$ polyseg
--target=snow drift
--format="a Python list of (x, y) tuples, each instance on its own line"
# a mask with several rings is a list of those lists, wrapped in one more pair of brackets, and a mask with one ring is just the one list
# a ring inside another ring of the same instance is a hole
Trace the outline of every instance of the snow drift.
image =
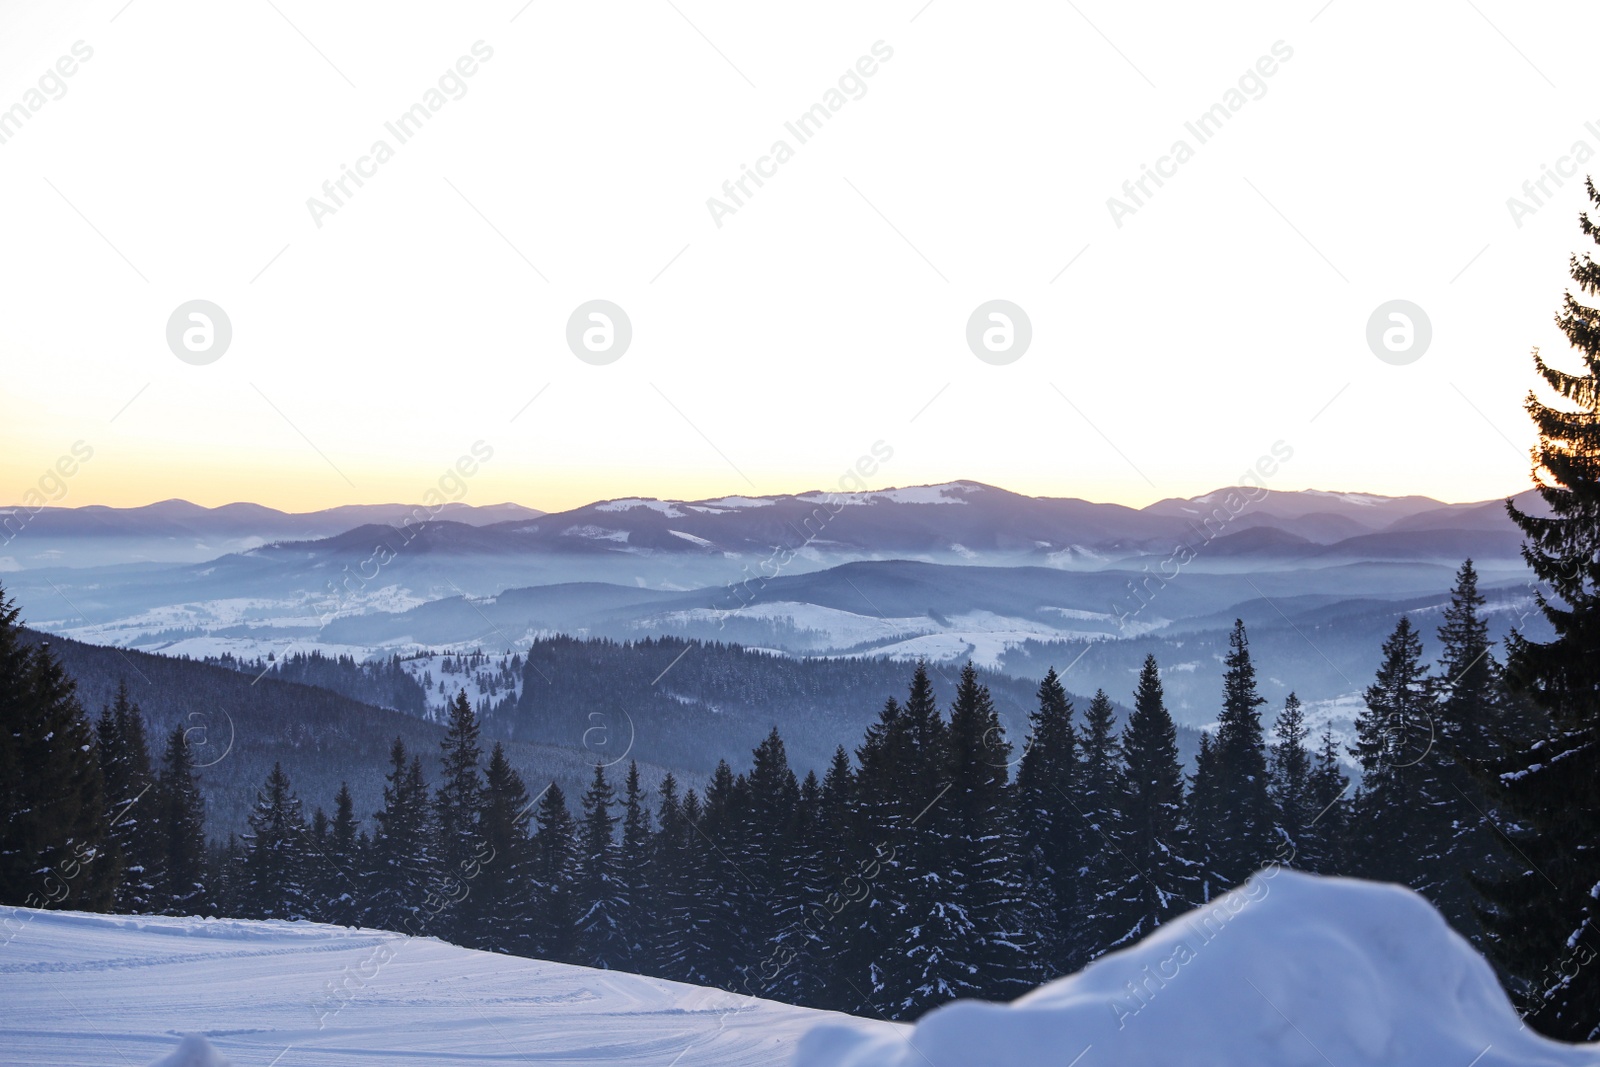
[(1234, 892), (1175, 921), (1142, 942), (1028, 994), (1009, 1005), (964, 1000), (931, 1012), (909, 1031), (847, 1029), (823, 1023), (800, 1042), (795, 1067), (1034, 1067), (1039, 1064), (1215, 1067), (1559, 1067), (1600, 1064), (1600, 1047), (1553, 1043), (1524, 1028), (1486, 961), (1421, 897), (1400, 887), (1268, 869)]

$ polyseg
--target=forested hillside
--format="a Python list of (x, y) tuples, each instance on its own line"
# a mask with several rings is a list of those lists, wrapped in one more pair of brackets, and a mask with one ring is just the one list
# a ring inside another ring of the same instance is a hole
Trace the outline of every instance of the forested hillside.
[[(216, 838), (243, 831), (258, 788), (277, 760), (292, 768), (296, 787), (312, 806), (330, 805), (342, 782), (348, 781), (358, 815), (367, 816), (381, 805), (383, 778), (393, 740), (400, 736), (411, 751), (421, 754), (429, 774), (436, 772), (443, 727), (411, 715), (367, 705), (315, 686), (279, 680), (271, 674), (258, 678), (223, 666), (77, 642), (24, 629), (19, 632), (25, 642), (46, 643), (78, 686), (78, 697), (91, 718), (114, 701), (119, 685), (126, 684), (129, 699), (143, 711), (150, 739), (162, 739), (178, 725), (188, 731), (208, 808), (207, 832)], [(584, 750), (581, 735), (568, 747), (516, 741), (507, 745), (508, 758), (529, 780), (555, 780), (580, 791), (596, 754)], [(649, 764), (641, 768), (648, 782), (659, 779), (661, 771)]]

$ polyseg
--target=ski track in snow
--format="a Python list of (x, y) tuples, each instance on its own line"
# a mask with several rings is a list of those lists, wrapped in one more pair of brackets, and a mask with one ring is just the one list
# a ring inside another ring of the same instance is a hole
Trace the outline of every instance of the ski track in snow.
[(106, 915), (0, 908), (0, 926), (11, 940), (0, 943), (0, 1060), (16, 1067), (111, 1065), (142, 1067), (174, 1053), (184, 1033), (200, 1032), (233, 1067), (340, 1067), (344, 1065), (627, 1064), (730, 1067), (789, 1062), (800, 1034), (822, 1021), (884, 1032), (902, 1028), (662, 980), (469, 950), (428, 939), (317, 924)]

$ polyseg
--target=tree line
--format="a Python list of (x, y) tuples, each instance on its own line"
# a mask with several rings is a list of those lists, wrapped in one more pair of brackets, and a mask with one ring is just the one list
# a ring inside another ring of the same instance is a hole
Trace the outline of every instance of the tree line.
[[(1470, 561), (1462, 567), (1439, 633), (1443, 651), (1436, 671), (1423, 666), (1418, 632), (1401, 617), (1346, 753), (1327, 729), (1313, 748), (1300, 702), (1291, 694), (1268, 733), (1244, 624), (1233, 625), (1216, 730), (1206, 733), (1192, 774), (1184, 774), (1155, 658), (1146, 658), (1125, 724), (1103, 690), (1079, 713), (1053, 669), (1043, 677), (1021, 746), (1007, 740), (989, 692), (969, 662), (947, 710), (937, 705), (927, 664), (914, 668), (905, 698), (889, 698), (852, 754), (840, 745), (824, 775), (796, 776), (775, 728), (742, 772), (721, 761), (703, 790), (681, 789), (671, 775), (648, 794), (637, 770), (596, 765), (590, 786), (573, 805), (554, 782), (533, 796), (498, 742), (485, 754), (478, 718), (464, 691), (452, 702), (437, 784), (426, 781), (420, 756), (395, 739), (380, 810), (363, 821), (346, 788), (309, 815), (281, 764), (263, 782), (245, 836), (207, 846), (198, 773), (181, 726), (168, 737), (158, 767), (148, 753), (141, 714), (123, 689), (85, 733), (83, 781), (98, 781), (88, 800), (98, 813), (98, 874), (53, 904), (121, 911), (321, 921), (438, 936), (465, 946), (653, 975), (856, 1013), (908, 1019), (960, 995), (1005, 999), (1137, 940), (1173, 917), (1226, 891), (1266, 864), (1397, 881), (1426, 893), (1464, 934), (1483, 943), (1472, 880), (1497, 862), (1490, 799), (1466, 764), (1491, 758), (1481, 739), (1513, 736), (1513, 702), (1504, 698)], [(1342, 755), (1360, 763), (1363, 784), (1351, 795)]]

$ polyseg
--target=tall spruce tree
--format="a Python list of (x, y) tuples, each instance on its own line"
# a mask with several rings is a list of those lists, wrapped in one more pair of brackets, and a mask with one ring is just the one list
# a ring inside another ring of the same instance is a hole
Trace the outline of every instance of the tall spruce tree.
[(804, 964), (808, 969), (810, 990), (806, 1001), (813, 1006), (833, 1010), (845, 1010), (859, 998), (849, 981), (858, 981), (859, 970), (851, 970), (850, 931), (863, 905), (848, 891), (855, 874), (855, 860), (864, 834), (859, 819), (856, 772), (843, 745), (837, 747), (821, 784), (816, 832), (819, 847), (817, 870), (818, 895), (803, 914)]
[(1304, 869), (1306, 861), (1300, 854), (1309, 844), (1314, 830), (1311, 824), (1320, 809), (1314, 794), (1312, 757), (1305, 744), (1309, 733), (1299, 698), (1291, 691), (1275, 723), (1269, 761), (1270, 793), (1278, 814), (1278, 826), (1281, 837), (1275, 859), (1284, 865)]
[(1116, 818), (1109, 837), (1115, 860), (1123, 861), (1122, 875), (1101, 889), (1105, 948), (1114, 949), (1133, 944), (1190, 906), (1197, 894), (1198, 864), (1189, 857), (1183, 800), (1183, 776), (1178, 756), (1175, 725), (1166, 707), (1158, 665), (1153, 655), (1146, 655), (1134, 697), (1134, 707), (1123, 732), (1120, 747), (1124, 763)]
[(433, 897), (435, 873), (432, 846), (435, 839), (431, 824), (431, 806), (419, 759), (409, 755), (401, 738), (397, 736), (391, 748), (390, 765), (383, 792), (383, 808), (374, 815), (375, 827), (362, 880), (366, 891), (361, 925), (419, 935), (430, 932), (431, 920), (438, 910)]
[(1349, 856), (1352, 872), (1364, 877), (1403, 884), (1433, 899), (1438, 894), (1444, 865), (1440, 854), (1450, 839), (1436, 763), (1437, 740), (1420, 636), (1404, 614), (1383, 646), (1383, 656), (1374, 684), (1364, 692), (1365, 706), (1356, 721), (1357, 744), (1351, 751), (1362, 768), (1362, 780), (1352, 805)]
[(162, 879), (157, 896), (159, 909), (166, 914), (179, 915), (206, 914), (214, 909), (215, 897), (208, 886), (206, 844), (204, 832), (205, 806), (184, 728), (180, 724), (170, 733), (163, 757), (156, 793), (156, 828), (162, 857), (161, 868)]
[[(1600, 916), (1593, 890), (1600, 880), (1600, 778), (1593, 770), (1600, 753), (1600, 311), (1567, 292), (1557, 323), (1583, 362), (1575, 372), (1559, 369), (1534, 351), (1535, 371), (1556, 397), (1549, 404), (1530, 391), (1525, 406), (1540, 435), (1533, 468), (1543, 515), (1508, 502), (1509, 513), (1524, 534), (1523, 557), (1548, 592), (1539, 591), (1537, 602), (1555, 637), (1543, 643), (1514, 633), (1508, 645), (1507, 680), (1514, 693), (1537, 711), (1534, 735), (1498, 763), (1488, 781), (1506, 815), (1506, 831), (1516, 869), (1489, 885), (1490, 911), (1484, 918), (1493, 955), (1524, 989), (1530, 1025), (1554, 1037), (1585, 1042), (1600, 1038), (1600, 966), (1572, 966), (1572, 961), (1600, 956)], [(1583, 297), (1600, 297), (1600, 266), (1587, 251), (1569, 262), (1571, 275)], [(1579, 219), (1584, 236), (1600, 245), (1600, 225), (1586, 212)], [(1585, 185), (1592, 206), (1600, 207), (1600, 195), (1591, 179)]]
[(441, 781), (434, 798), (434, 823), (440, 891), (448, 902), (431, 925), (431, 931), (446, 940), (462, 942), (469, 931), (480, 928), (478, 902), (471, 884), (481, 870), (482, 844), (477, 822), (482, 791), (480, 729), (473, 708), (463, 688), (459, 690), (448, 711), (445, 737), (441, 740)]
[(748, 784), (743, 775), (735, 775), (726, 760), (720, 760), (705, 790), (695, 834), (698, 861), (695, 871), (696, 908), (701, 919), (695, 924), (702, 938), (692, 963), (705, 984), (727, 989), (736, 988), (740, 969), (748, 942), (747, 925), (753, 900), (748, 882), (735, 857), (743, 853), (748, 805)]
[(618, 818), (613, 811), (615, 792), (605, 776), (604, 764), (596, 762), (590, 786), (582, 798), (582, 822), (578, 837), (579, 850), (576, 889), (579, 912), (578, 925), (579, 963), (593, 967), (612, 970), (627, 958), (628, 934), (621, 925), (627, 902), (618, 875), (618, 845), (614, 834)]
[(1217, 807), (1212, 821), (1210, 846), (1208, 850), (1209, 880), (1224, 889), (1238, 885), (1274, 857), (1275, 812), (1271, 803), (1264, 737), (1259, 708), (1266, 701), (1257, 693), (1255, 668), (1251, 659), (1244, 624), (1237, 618), (1229, 637), (1229, 651), (1225, 659), (1223, 703), (1213, 747)]
[(1340, 874), (1347, 870), (1346, 861), (1350, 781), (1344, 770), (1337, 742), (1330, 726), (1325, 726), (1311, 773), (1312, 815), (1296, 847), (1296, 867), (1318, 874)]
[(312, 906), (307, 883), (310, 867), (306, 839), (308, 833), (300, 803), (280, 763), (275, 763), (258, 795), (255, 806), (249, 817), (238, 893), (246, 918), (297, 920), (309, 917)]
[(125, 681), (120, 680), (113, 704), (102, 709), (96, 728), (111, 847), (110, 858), (117, 870), (116, 911), (130, 913), (149, 913), (159, 910), (160, 885), (163, 881), (155, 776), (152, 771), (142, 712), (129, 698)]
[(1023, 879), (1036, 962), (1036, 979), (1043, 981), (1076, 971), (1081, 964), (1076, 926), (1080, 909), (1080, 875), (1088, 860), (1088, 828), (1074, 798), (1080, 787), (1079, 746), (1072, 705), (1053, 667), (1042, 680), (1037, 693), (1038, 707), (1030, 714), (1029, 731), (1015, 780), (1017, 828), (1021, 842), (1019, 876)]
[(1476, 911), (1482, 901), (1473, 883), (1509, 873), (1495, 826), (1495, 803), (1480, 782), (1493, 764), (1510, 750), (1508, 702), (1503, 699), (1499, 665), (1493, 655), (1475, 567), (1469, 558), (1458, 570), (1451, 597), (1437, 632), (1441, 645), (1438, 672), (1430, 679), (1437, 741), (1430, 755), (1441, 786), (1439, 822), (1450, 839), (1441, 845), (1441, 869), (1434, 903), (1458, 931), (1481, 947), (1483, 934)]
[(657, 964), (655, 973), (670, 979), (687, 980), (691, 970), (687, 955), (689, 934), (694, 920), (694, 903), (691, 897), (693, 834), (678, 794), (676, 777), (668, 772), (660, 784), (656, 831), (651, 842), (651, 868), (654, 892), (654, 922), (647, 932), (649, 938), (648, 951)]
[(335, 813), (331, 820), (326, 843), (321, 854), (315, 858), (319, 874), (320, 910), (324, 921), (340, 925), (356, 925), (360, 915), (361, 877), (365, 862), (360, 826), (354, 812), (354, 802), (347, 783), (342, 783), (335, 799)]
[(113, 904), (117, 868), (107, 855), (110, 846), (101, 772), (91, 727), (75, 695), (75, 687), (46, 643), (28, 645), (21, 638), (16, 605), (0, 590), (0, 904), (107, 911)]
[(464, 930), (466, 944), (473, 947), (522, 955), (536, 954), (531, 931), (535, 920), (533, 884), (533, 845), (530, 835), (533, 807), (522, 779), (510, 763), (502, 744), (496, 741), (489, 758), (477, 822), (483, 846), (480, 869), (472, 883), (472, 894), (478, 905), (470, 915), (473, 925)]
[(576, 826), (559, 785), (552, 782), (537, 804), (536, 828), (532, 841), (531, 881), (534, 900), (534, 921), (531, 929), (534, 953), (541, 958), (561, 962), (576, 962), (580, 957), (578, 922), (580, 915), (576, 889), (578, 854)]
[(658, 973), (658, 964), (653, 952), (651, 933), (656, 924), (654, 880), (652, 868), (652, 839), (651, 816), (637, 763), (630, 761), (622, 799), (621, 833), (617, 862), (620, 907), (617, 921), (625, 937), (624, 951), (617, 964), (617, 968), (646, 974)]
[(796, 881), (799, 839), (799, 785), (787, 761), (786, 749), (776, 726), (753, 752), (752, 768), (747, 778), (747, 804), (737, 863), (740, 880), (723, 890), (744, 896), (745, 927), (750, 945), (758, 946), (754, 957), (744, 960), (739, 989), (769, 998), (779, 996), (780, 987), (792, 993), (793, 970), (775, 975), (761, 965), (768, 946), (780, 946), (798, 921), (805, 902), (806, 883)]
[(1121, 820), (1120, 804), (1122, 800), (1120, 739), (1116, 730), (1115, 709), (1103, 689), (1097, 690), (1086, 709), (1081, 741), (1082, 771), (1077, 799), (1069, 801), (1084, 819), (1088, 856), (1079, 876), (1083, 887), (1078, 918), (1078, 944), (1072, 961), (1088, 962), (1110, 950), (1108, 932), (1116, 926), (1117, 903), (1105, 888), (1116, 884), (1126, 870), (1126, 861), (1115, 854), (1111, 837)]

